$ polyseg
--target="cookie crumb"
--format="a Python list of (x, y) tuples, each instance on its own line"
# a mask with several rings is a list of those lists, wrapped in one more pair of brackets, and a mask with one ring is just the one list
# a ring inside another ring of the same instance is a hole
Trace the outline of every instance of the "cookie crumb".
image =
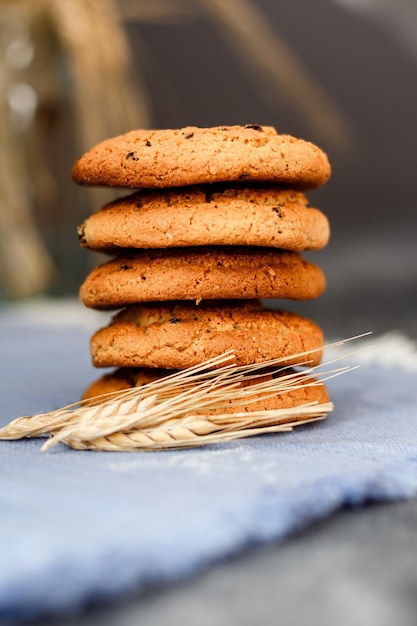
[(83, 224), (77, 227), (78, 238), (80, 243), (81, 244), (86, 244), (87, 242), (87, 240), (85, 236), (84, 224)]

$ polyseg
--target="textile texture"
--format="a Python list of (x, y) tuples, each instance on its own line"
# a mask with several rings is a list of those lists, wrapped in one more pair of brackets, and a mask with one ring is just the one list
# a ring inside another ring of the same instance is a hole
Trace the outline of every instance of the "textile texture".
[[(2, 536), (2, 556), (0, 560), (0, 622), (76, 610), (90, 602), (99, 602), (186, 577), (213, 562), (265, 542), (286, 537), (345, 506), (359, 506), (367, 502), (411, 498), (417, 494), (417, 359), (415, 347), (402, 336), (373, 337), (374, 348), (349, 358), (348, 364), (358, 363), (361, 367), (327, 382), (335, 409), (325, 421), (296, 428), (293, 432), (257, 437), (182, 451), (120, 453), (76, 451), (60, 445), (46, 453), (40, 453), (42, 440), (0, 441), (0, 525)], [(77, 400), (85, 387), (99, 375), (90, 363), (88, 345), (91, 334), (102, 322), (70, 304), (4, 309), (0, 314), (0, 427), (19, 416), (54, 409)], [(336, 356), (329, 348), (324, 359)], [(360, 341), (349, 349), (363, 346)]]

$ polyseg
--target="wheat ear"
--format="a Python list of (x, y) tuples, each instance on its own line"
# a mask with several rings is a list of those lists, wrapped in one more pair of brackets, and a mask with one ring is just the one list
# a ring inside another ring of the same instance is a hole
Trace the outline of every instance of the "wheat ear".
[[(0, 430), (0, 439), (14, 439), (51, 435), (41, 450), (46, 450), (61, 441), (76, 449), (115, 450), (145, 450), (196, 446), (269, 432), (289, 431), (295, 426), (323, 419), (333, 408), (333, 403), (305, 403), (294, 407), (259, 411), (250, 410), (251, 403), (270, 397), (310, 386), (322, 385), (324, 381), (356, 368), (346, 366), (331, 370), (325, 368), (352, 354), (340, 356), (320, 366), (308, 367), (308, 352), (296, 355), (305, 357), (304, 370), (294, 371), (282, 365), (283, 359), (276, 359), (262, 363), (240, 366), (233, 364), (233, 353), (226, 353), (195, 366), (138, 387), (75, 403), (52, 412), (16, 419)], [(357, 337), (329, 344), (326, 348), (342, 345)], [(265, 371), (279, 376), (265, 379)], [(248, 409), (238, 413), (239, 406)], [(241, 385), (249, 381), (250, 385)]]

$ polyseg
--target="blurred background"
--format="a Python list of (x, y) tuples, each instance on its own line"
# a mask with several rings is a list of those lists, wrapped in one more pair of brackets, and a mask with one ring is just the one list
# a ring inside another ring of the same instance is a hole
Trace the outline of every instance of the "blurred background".
[(311, 202), (329, 216), (333, 238), (325, 250), (308, 255), (325, 270), (328, 280), (327, 293), (313, 303), (292, 303), (290, 307), (314, 318), (330, 336), (345, 336), (368, 330), (379, 333), (398, 328), (417, 338), (417, 3), (413, 0), (169, 0), (0, 0), (0, 300), (5, 303), (47, 296), (75, 296), (87, 272), (103, 258), (79, 247), (75, 227), (114, 196), (115, 191), (79, 188), (71, 180), (72, 163), (83, 152), (102, 139), (136, 128), (158, 128), (256, 123), (275, 126), (277, 130), (315, 142), (329, 154), (334, 174), (325, 187), (308, 194)]

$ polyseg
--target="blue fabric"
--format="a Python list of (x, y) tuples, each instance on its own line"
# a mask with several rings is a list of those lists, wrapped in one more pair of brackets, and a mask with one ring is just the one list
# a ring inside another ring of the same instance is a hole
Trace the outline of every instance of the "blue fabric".
[[(394, 500), (417, 495), (417, 397), (416, 372), (364, 364), (359, 369), (327, 383), (336, 408), (326, 421), (296, 429), (292, 433), (271, 435), (186, 451), (135, 453), (79, 452), (60, 446), (44, 454), (40, 452), (41, 440), (0, 442), (0, 517), (1, 539), (0, 582), (0, 620), (17, 620), (47, 613), (74, 610), (89, 601), (99, 601), (189, 575), (210, 563), (259, 543), (282, 538), (347, 505), (359, 505), (370, 500)], [(88, 342), (93, 328), (68, 320), (59, 325), (7, 313), (0, 316), (0, 426), (19, 416), (56, 408), (77, 399), (84, 387), (98, 375), (89, 363)]]

